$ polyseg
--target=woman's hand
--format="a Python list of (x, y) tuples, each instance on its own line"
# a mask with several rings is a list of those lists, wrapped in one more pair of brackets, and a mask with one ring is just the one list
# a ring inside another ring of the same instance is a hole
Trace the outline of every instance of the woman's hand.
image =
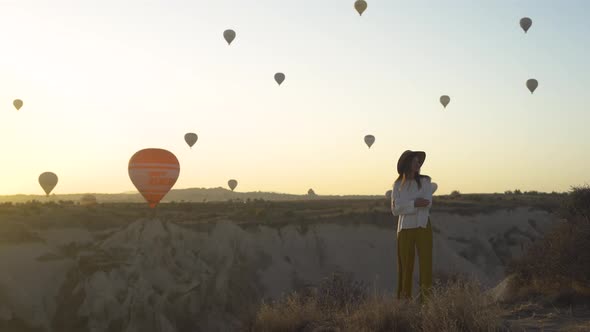
[(426, 199), (421, 198), (417, 198), (414, 202), (414, 206), (417, 207), (427, 207), (430, 203), (430, 201)]

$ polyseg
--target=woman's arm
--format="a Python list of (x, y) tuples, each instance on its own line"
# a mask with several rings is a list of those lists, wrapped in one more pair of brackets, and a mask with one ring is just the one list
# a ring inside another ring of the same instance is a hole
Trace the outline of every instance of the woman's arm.
[(399, 185), (396, 183), (393, 188), (392, 192), (391, 209), (394, 216), (404, 215), (415, 214), (417, 213), (417, 209), (414, 205), (414, 200), (406, 199), (408, 198), (403, 197), (402, 193), (399, 189)]
[(425, 193), (423, 198), (428, 200), (429, 202), (429, 204), (425, 207), (427, 208), (431, 208), (432, 206), (433, 192), (434, 192), (431, 180), (430, 178), (426, 178)]

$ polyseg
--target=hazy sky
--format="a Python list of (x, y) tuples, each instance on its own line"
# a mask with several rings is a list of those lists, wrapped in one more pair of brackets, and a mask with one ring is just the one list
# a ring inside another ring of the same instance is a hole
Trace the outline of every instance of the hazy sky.
[[(135, 190), (127, 174), (128, 159), (139, 149), (154, 147), (168, 149), (178, 157), (182, 168), (175, 188), (226, 186), (230, 177), (240, 181), (236, 191), (270, 191), (305, 194), (310, 187), (318, 194), (384, 194), (397, 175), (394, 164), (405, 149), (424, 150), (428, 156), (421, 172), (432, 176), (442, 195), (456, 189), (465, 192), (502, 192), (508, 189), (561, 191), (590, 182), (590, 121), (588, 91), (590, 84), (590, 2), (585, 0), (404, 1), (368, 0), (368, 8), (361, 18), (353, 8), (354, 0), (179, 0), (143, 1), (127, 0), (0, 0), (0, 133), (1, 151), (0, 194), (43, 194), (37, 180), (40, 173), (53, 170), (61, 179), (54, 193), (117, 192)], [(196, 132), (200, 138), (191, 151), (183, 140), (186, 132)], [(229, 47), (221, 35), (228, 27), (237, 31), (237, 37)], [(518, 25), (522, 16), (530, 16), (534, 23), (526, 35)], [(528, 78), (537, 78), (540, 85), (533, 95), (524, 86)], [(441, 94), (450, 94), (451, 102), (444, 111), (438, 100)], [(275, 72), (284, 72), (287, 80), (279, 87), (273, 80)], [(377, 140), (370, 150), (363, 142), (365, 134), (373, 134)], [(11, 104), (16, 97), (25, 101), (18, 113)]]

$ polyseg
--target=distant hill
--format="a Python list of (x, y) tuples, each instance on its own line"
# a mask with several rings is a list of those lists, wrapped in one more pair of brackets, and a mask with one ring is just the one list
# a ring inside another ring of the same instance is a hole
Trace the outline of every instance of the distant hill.
[[(270, 192), (233, 192), (227, 189), (220, 187), (215, 188), (200, 188), (174, 189), (169, 192), (162, 202), (180, 201), (193, 202), (239, 200), (247, 200), (262, 199), (268, 201), (287, 201), (317, 199), (372, 199), (385, 197), (381, 195), (329, 195), (325, 196), (317, 194), (313, 196), (306, 195), (298, 195)], [(79, 193), (80, 194), (50, 195), (48, 198), (43, 195), (12, 195), (0, 196), (0, 202), (24, 202), (33, 200), (37, 200), (42, 202), (50, 200), (55, 201), (64, 200), (79, 201), (82, 197), (88, 193)], [(90, 193), (96, 197), (98, 202), (143, 202), (144, 200), (139, 193), (126, 193), (110, 194)]]

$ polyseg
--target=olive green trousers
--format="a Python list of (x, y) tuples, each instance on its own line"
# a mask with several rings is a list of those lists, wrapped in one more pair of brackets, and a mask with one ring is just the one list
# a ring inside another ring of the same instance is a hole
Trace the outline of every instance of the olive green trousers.
[(397, 233), (397, 254), (398, 280), (397, 295), (398, 299), (408, 299), (412, 298), (412, 289), (415, 252), (417, 251), (419, 259), (420, 287), (420, 299), (422, 302), (431, 294), (432, 282), (432, 268), (433, 262), (432, 258), (433, 240), (432, 228), (429, 218), (427, 228), (421, 228), (403, 229)]

